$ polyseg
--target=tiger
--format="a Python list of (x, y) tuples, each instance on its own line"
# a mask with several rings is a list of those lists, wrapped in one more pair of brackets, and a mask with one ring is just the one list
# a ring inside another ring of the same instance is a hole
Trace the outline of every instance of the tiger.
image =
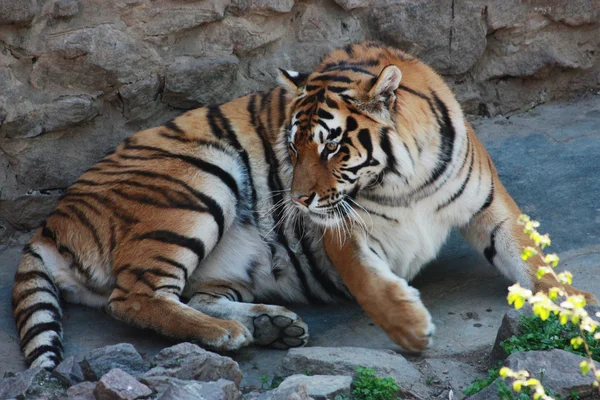
[[(276, 88), (244, 96), (227, 103), (192, 109), (158, 127), (136, 132), (85, 172), (68, 188), (24, 249), (12, 290), (12, 307), (23, 354), (29, 366), (53, 369), (63, 358), (61, 300), (102, 309), (115, 318), (141, 328), (147, 328), (178, 341), (192, 341), (214, 351), (232, 351), (252, 344), (282, 349), (304, 346), (309, 338), (308, 327), (297, 314), (276, 303), (329, 303), (354, 299), (378, 326), (406, 351), (419, 352), (432, 344), (435, 326), (418, 290), (408, 284), (428, 262), (435, 258), (453, 228), (458, 228), (477, 251), (511, 280), (533, 290), (545, 290), (558, 284), (549, 274), (536, 280), (536, 262), (520, 258), (521, 249), (532, 242), (517, 223), (521, 211), (502, 185), (494, 165), (449, 87), (431, 67), (403, 51), (373, 41), (344, 46), (326, 55), (311, 73), (280, 70)], [(566, 285), (567, 293), (584, 295), (588, 302), (596, 302), (594, 295)]]

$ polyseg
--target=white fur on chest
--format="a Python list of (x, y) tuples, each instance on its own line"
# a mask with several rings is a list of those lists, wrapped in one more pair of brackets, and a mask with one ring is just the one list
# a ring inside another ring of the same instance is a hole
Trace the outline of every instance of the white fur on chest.
[(450, 221), (445, 221), (433, 212), (428, 204), (421, 203), (408, 207), (400, 207), (393, 210), (387, 209), (385, 214), (397, 221), (391, 221), (373, 215), (373, 228), (367, 239), (369, 246), (386, 259), (393, 272), (400, 277), (409, 280), (415, 277), (422, 267), (428, 262), (435, 258), (444, 244), (453, 225)]

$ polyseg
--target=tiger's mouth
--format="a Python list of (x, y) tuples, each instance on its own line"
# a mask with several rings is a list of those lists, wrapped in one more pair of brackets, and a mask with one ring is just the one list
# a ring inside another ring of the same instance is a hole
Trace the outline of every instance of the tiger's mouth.
[(317, 224), (326, 227), (330, 227), (338, 225), (347, 219), (349, 211), (349, 207), (343, 198), (330, 203), (316, 206), (306, 209), (308, 215), (311, 220)]

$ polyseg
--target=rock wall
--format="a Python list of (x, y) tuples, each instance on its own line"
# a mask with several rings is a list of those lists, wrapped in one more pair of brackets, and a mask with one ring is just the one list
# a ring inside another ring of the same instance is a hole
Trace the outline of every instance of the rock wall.
[(58, 196), (77, 176), (130, 133), (158, 124), (186, 109), (205, 104), (223, 102), (243, 94), (273, 86), (277, 67), (309, 71), (330, 49), (365, 39), (375, 39), (402, 48), (422, 58), (444, 75), (468, 113), (484, 115), (503, 114), (600, 86), (600, 0), (376, 0), (0, 0), (0, 242), (16, 230), (32, 230), (53, 207)]

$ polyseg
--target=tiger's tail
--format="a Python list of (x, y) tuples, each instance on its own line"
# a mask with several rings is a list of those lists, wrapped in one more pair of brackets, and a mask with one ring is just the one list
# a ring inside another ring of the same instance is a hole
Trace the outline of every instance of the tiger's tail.
[(12, 307), (20, 342), (21, 348), (28, 364), (31, 368), (38, 367), (52, 369), (62, 361), (63, 354), (62, 337), (62, 313), (60, 305), (60, 293), (37, 248), (34, 241), (23, 248), (23, 255), (16, 273), (12, 294)]

